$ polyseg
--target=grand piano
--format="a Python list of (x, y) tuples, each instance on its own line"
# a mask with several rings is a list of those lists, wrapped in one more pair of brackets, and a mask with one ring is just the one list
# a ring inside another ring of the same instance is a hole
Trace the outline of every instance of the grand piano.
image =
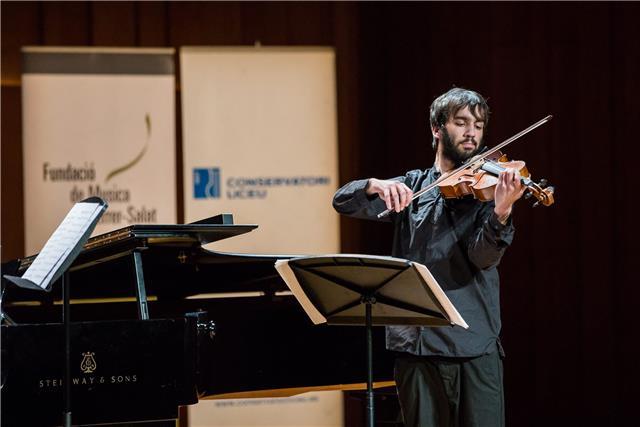
[[(253, 231), (257, 225), (236, 225), (227, 213), (197, 223), (182, 225), (134, 225), (91, 238), (70, 268), (72, 372), (71, 402), (74, 425), (144, 422), (150, 425), (175, 425), (181, 406), (194, 404), (203, 399), (288, 396), (314, 390), (360, 390), (366, 378), (364, 329), (347, 326), (313, 326), (273, 267), (276, 260), (291, 256), (236, 254), (209, 251), (202, 245)], [(61, 321), (61, 285), (57, 282), (48, 293), (17, 288), (2, 279), (2, 425), (59, 426), (62, 420), (63, 332)], [(374, 329), (374, 379), (380, 387), (392, 385), (392, 355), (383, 349), (384, 330)], [(34, 256), (3, 263), (2, 274), (22, 275)], [(356, 420), (361, 415), (346, 415)]]

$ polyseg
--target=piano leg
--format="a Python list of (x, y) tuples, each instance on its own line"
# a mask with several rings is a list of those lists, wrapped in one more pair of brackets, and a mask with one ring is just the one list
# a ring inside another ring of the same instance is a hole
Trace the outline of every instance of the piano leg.
[(140, 320), (149, 320), (149, 315), (148, 304), (144, 279), (143, 267), (142, 264), (141, 249), (137, 249), (133, 251), (134, 267), (135, 267), (136, 287), (136, 297), (138, 305), (138, 312)]

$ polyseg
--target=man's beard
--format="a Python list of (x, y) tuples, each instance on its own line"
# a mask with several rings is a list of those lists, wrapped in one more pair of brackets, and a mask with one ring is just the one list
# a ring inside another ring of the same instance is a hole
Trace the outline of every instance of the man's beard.
[(459, 141), (460, 144), (455, 144), (451, 139), (446, 129), (443, 126), (442, 131), (442, 138), (441, 142), (443, 145), (443, 152), (444, 156), (453, 162), (457, 167), (463, 164), (467, 160), (479, 152), (484, 146), (484, 140), (477, 141), (474, 139), (471, 140), (477, 145), (475, 149), (471, 151), (467, 151), (457, 147), (468, 139)]

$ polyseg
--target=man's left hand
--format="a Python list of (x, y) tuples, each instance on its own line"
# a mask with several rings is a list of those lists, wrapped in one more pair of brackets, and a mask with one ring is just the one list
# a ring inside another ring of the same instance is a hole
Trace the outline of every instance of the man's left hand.
[(526, 188), (521, 182), (520, 174), (514, 169), (508, 168), (499, 175), (494, 195), (495, 205), (494, 211), (498, 217), (499, 221), (505, 224), (511, 212), (513, 204), (515, 201), (522, 197)]

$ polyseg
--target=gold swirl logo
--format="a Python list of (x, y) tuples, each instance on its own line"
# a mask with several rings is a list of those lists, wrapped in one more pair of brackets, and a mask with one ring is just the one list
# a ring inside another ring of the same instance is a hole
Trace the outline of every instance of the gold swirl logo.
[(146, 134), (146, 140), (144, 146), (138, 155), (132, 160), (124, 165), (119, 167), (108, 173), (107, 177), (105, 182), (109, 182), (110, 179), (119, 174), (122, 173), (136, 165), (143, 157), (148, 147), (151, 134), (151, 120), (149, 114), (145, 114)]

